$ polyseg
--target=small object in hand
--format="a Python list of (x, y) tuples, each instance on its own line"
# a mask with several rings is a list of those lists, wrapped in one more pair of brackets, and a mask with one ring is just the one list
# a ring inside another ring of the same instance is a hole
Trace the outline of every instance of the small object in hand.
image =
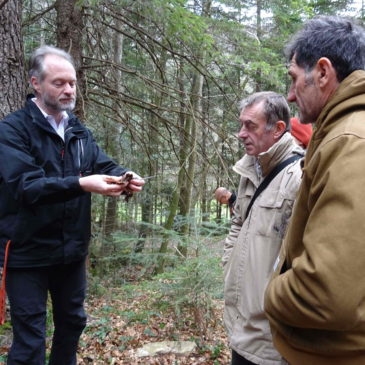
[[(127, 186), (129, 183), (133, 178), (133, 174), (129, 173), (126, 173), (120, 177), (120, 182), (116, 182), (119, 184)], [(126, 190), (122, 192), (122, 195), (125, 195), (125, 200), (127, 203), (132, 196), (133, 196), (133, 192), (129, 190)]]
[(133, 196), (133, 192), (129, 190), (126, 190), (122, 192), (122, 195), (125, 195), (125, 200), (127, 203), (132, 196)]
[[(128, 172), (123, 175), (119, 177), (108, 177), (108, 182), (111, 183), (121, 185), (124, 187), (127, 187), (129, 183), (133, 178), (133, 174)], [(133, 192), (127, 189), (128, 190), (123, 191), (121, 195), (125, 195), (125, 200), (127, 203), (129, 199), (133, 196)]]
[(125, 186), (127, 186), (129, 183), (133, 178), (133, 174), (128, 172), (118, 178), (115, 182), (116, 183)]

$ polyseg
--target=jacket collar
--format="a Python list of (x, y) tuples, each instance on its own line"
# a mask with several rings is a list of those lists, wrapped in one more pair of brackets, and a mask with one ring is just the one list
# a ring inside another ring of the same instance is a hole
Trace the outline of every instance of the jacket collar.
[(320, 138), (327, 134), (330, 129), (332, 129), (333, 124), (337, 123), (341, 120), (341, 116), (357, 109), (364, 110), (365, 77), (365, 71), (361, 70), (358, 70), (353, 72), (346, 78), (342, 81), (336, 91), (324, 107), (315, 123), (316, 127), (315, 131), (313, 135), (313, 139)]
[[(300, 154), (304, 156), (304, 152), (301, 147), (298, 146), (289, 132), (286, 132), (278, 141), (265, 152), (261, 153), (258, 157), (246, 155), (235, 164), (233, 170), (242, 176), (246, 177), (255, 182), (259, 181), (263, 177), (267, 176), (273, 168), (285, 159), (291, 152)], [(262, 174), (261, 178), (257, 173), (255, 166), (256, 163), (258, 163), (260, 167)]]
[[(25, 106), (27, 111), (30, 115), (34, 123), (43, 129), (56, 133), (51, 126), (40, 109), (38, 107), (31, 99), (35, 96), (31, 94), (27, 96), (27, 101)], [(69, 117), (68, 126), (65, 132), (75, 134), (85, 133), (85, 129), (82, 125), (78, 118), (71, 112), (67, 112)]]

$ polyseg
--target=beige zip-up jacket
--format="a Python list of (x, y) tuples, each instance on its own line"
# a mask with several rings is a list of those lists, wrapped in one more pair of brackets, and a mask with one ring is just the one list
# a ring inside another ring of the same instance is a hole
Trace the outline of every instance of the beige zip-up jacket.
[(303, 156), (303, 150), (296, 145), (290, 133), (285, 133), (280, 140), (266, 152), (259, 155), (258, 158), (246, 155), (234, 165), (234, 171), (241, 175), (230, 233), (226, 239), (223, 258), (225, 277), (224, 297), (225, 301), (224, 320), (231, 348), (255, 364), (266, 365), (283, 365), (281, 355), (273, 348), (269, 325), (264, 313), (263, 306), (264, 291), (272, 272), (291, 213), (301, 177), (300, 159), (287, 166), (273, 179), (269, 185), (256, 199), (246, 220), (244, 220), (246, 209), (252, 196), (260, 183), (254, 162), (259, 162), (264, 177), (278, 164), (296, 153)]

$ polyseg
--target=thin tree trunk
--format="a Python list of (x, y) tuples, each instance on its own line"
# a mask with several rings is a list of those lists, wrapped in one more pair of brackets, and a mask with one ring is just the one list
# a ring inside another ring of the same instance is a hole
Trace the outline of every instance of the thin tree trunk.
[[(112, 85), (118, 95), (123, 89), (122, 73), (118, 67), (122, 62), (123, 58), (123, 44), (124, 38), (121, 32), (114, 32), (112, 42), (112, 61), (115, 67), (112, 70)], [(109, 196), (106, 201), (107, 206), (106, 207), (103, 232), (106, 239), (110, 238), (112, 233), (115, 232), (117, 223), (117, 199)], [(114, 121), (107, 124), (104, 132), (105, 140), (106, 138), (105, 148), (110, 155), (117, 156), (117, 150), (119, 135), (119, 127)], [(119, 102), (113, 102), (113, 108), (115, 115), (120, 115), (121, 113)], [(116, 29), (120, 29), (121, 25), (117, 19)]]
[(178, 247), (179, 254), (186, 258), (187, 254), (187, 246), (185, 238), (188, 236), (190, 228), (190, 216), (192, 197), (192, 193), (194, 185), (196, 161), (196, 149), (197, 125), (202, 118), (201, 101), (202, 96), (203, 76), (197, 72), (194, 76), (192, 88), (190, 106), (193, 114), (188, 116), (185, 125), (185, 144), (182, 150), (183, 156), (186, 157), (186, 162), (187, 168), (185, 172), (184, 183), (181, 188), (179, 203), (179, 209), (180, 215), (183, 219), (182, 224), (179, 230), (182, 236), (182, 240)]
[[(192, 201), (192, 195), (194, 186), (196, 162), (197, 156), (196, 152), (197, 126), (203, 124), (202, 107), (202, 97), (203, 83), (204, 79), (202, 74), (197, 69), (194, 72), (189, 108), (192, 112), (187, 115), (184, 131), (184, 144), (182, 150), (181, 161), (186, 161), (186, 175), (184, 179), (184, 183), (181, 188), (179, 203), (179, 211), (182, 218), (182, 224), (179, 230), (182, 236), (181, 242), (178, 246), (178, 253), (184, 257), (186, 257), (188, 252), (187, 241), (186, 239), (189, 233), (191, 224), (191, 220), (193, 216), (191, 213)], [(202, 1), (202, 16), (209, 17), (212, 3), (211, 0)], [(205, 60), (205, 53), (199, 49), (196, 55), (199, 64), (204, 64)]]
[(78, 84), (77, 102), (75, 110), (75, 114), (84, 121), (85, 117), (84, 103), (86, 91), (86, 83), (84, 71), (82, 67), (83, 63), (82, 51), (83, 31), (84, 27), (83, 18), (83, 9), (80, 4), (80, 0), (56, 0), (55, 7), (57, 14), (57, 19), (56, 23), (57, 29), (56, 33), (57, 37), (57, 45), (71, 54), (75, 62)]

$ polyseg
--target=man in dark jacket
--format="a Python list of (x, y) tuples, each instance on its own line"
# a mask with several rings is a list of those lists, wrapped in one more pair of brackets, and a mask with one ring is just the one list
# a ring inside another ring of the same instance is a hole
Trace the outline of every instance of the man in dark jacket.
[[(0, 166), (0, 258), (4, 259), (5, 244), (11, 239), (6, 283), (13, 330), (13, 342), (8, 355), (7, 364), (45, 365), (45, 343), (47, 296), (49, 291), (52, 301), (54, 325), (54, 333), (49, 365), (76, 365), (76, 354), (79, 338), (86, 324), (84, 305), (86, 283), (85, 264), (90, 236), (91, 204), (91, 193), (113, 196), (140, 191), (145, 183), (143, 179), (117, 164), (104, 153), (95, 142), (92, 135), (71, 112), (75, 105), (76, 93), (76, 74), (72, 59), (69, 54), (55, 47), (43, 46), (35, 51), (30, 60), (29, 80), (36, 96), (28, 99), (24, 108), (7, 116), (0, 123), (0, 153), (2, 162)], [(129, 181), (123, 179), (128, 171)]]

